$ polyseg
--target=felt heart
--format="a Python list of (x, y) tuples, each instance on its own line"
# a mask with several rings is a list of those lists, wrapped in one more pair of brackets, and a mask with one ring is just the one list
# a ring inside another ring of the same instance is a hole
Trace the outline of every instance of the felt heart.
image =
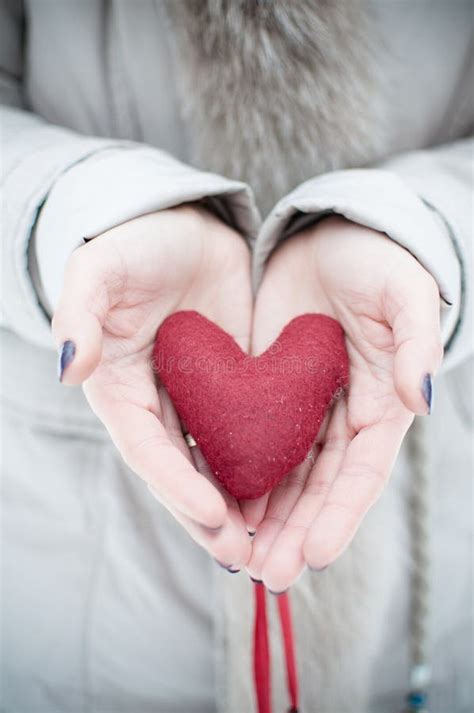
[(349, 366), (343, 330), (337, 321), (322, 314), (306, 314), (295, 318), (285, 327), (276, 341), (259, 357), (251, 357), (245, 354), (230, 335), (195, 311), (182, 311), (169, 316), (158, 329), (153, 356), (154, 368), (169, 394), (180, 417), (197, 443), (215, 475), (228, 491), (237, 498), (257, 498), (270, 490), (295, 466), (303, 461), (311, 449), (327, 410), (336, 396), (349, 384)]

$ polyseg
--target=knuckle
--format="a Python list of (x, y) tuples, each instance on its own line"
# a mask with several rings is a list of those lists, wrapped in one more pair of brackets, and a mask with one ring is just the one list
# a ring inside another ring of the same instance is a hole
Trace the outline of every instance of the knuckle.
[(324, 508), (326, 512), (331, 512), (343, 517), (345, 521), (349, 521), (354, 518), (354, 514), (352, 504), (344, 500), (340, 500), (328, 498), (325, 504)]
[(331, 489), (332, 485), (332, 480), (321, 478), (307, 486), (303, 494), (309, 498), (313, 498), (317, 500), (325, 499), (328, 495)]
[(353, 486), (355, 480), (358, 484), (364, 482), (368, 487), (380, 485), (385, 483), (388, 477), (385, 471), (369, 463), (357, 463), (344, 467), (340, 472), (339, 479), (350, 481)]

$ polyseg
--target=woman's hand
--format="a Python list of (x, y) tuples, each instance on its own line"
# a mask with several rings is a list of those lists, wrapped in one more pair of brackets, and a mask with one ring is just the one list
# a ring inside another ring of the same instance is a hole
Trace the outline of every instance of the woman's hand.
[(63, 382), (70, 384), (82, 384), (90, 405), (106, 427), (126, 463), (145, 481), (156, 496), (201, 545), (223, 564), (238, 569), (246, 563), (250, 554), (250, 545), (246, 527), (237, 503), (224, 492), (206, 470), (202, 457), (195, 447), (190, 453), (183, 437), (178, 417), (163, 387), (157, 388), (151, 362), (156, 329), (168, 315), (178, 310), (195, 309), (214, 321), (235, 337), (244, 350), (248, 349), (252, 304), (249, 270), (249, 253), (242, 237), (205, 210), (194, 206), (185, 206), (151, 214), (129, 221), (99, 236), (74, 252), (67, 265), (62, 294), (53, 321), (53, 334), (59, 349), (62, 345)]
[(255, 578), (262, 579), (272, 591), (283, 591), (297, 578), (305, 564), (318, 571), (335, 560), (350, 542), (366, 512), (375, 502), (384, 488), (403, 439), (415, 415), (429, 413), (431, 378), (440, 366), (442, 355), (439, 318), (440, 299), (436, 283), (412, 255), (385, 236), (334, 216), (291, 238), (278, 249), (269, 262), (256, 302), (253, 333), (253, 353), (262, 352), (291, 318), (307, 312), (320, 312), (336, 318), (344, 328), (350, 363), (350, 387), (347, 395), (336, 403), (319, 434), (313, 462), (309, 459), (291, 473), (265, 498), (242, 505), (248, 526), (258, 527), (248, 571)]

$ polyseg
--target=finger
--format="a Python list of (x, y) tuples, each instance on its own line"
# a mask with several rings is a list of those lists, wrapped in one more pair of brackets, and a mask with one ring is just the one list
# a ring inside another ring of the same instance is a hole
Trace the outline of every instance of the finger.
[(301, 498), (303, 498), (302, 509), (311, 497), (304, 498), (308, 484), (314, 470), (314, 464), (319, 462), (321, 447), (321, 442), (326, 440), (328, 429), (332, 427), (333, 432), (340, 428), (339, 424), (345, 425), (345, 402), (341, 400), (336, 405), (332, 414), (327, 414), (321, 426), (315, 443), (304, 462), (296, 468), (274, 489), (270, 495), (264, 518), (258, 530), (253, 545), (252, 557), (249, 566), (249, 574), (256, 579), (260, 579), (265, 576), (263, 571), (270, 553), (272, 552), (276, 541), (286, 526), (288, 520), (299, 506)]
[(362, 429), (352, 441), (347, 449), (343, 462), (318, 516), (310, 528), (304, 543), (303, 554), (306, 562), (312, 569), (319, 570), (331, 563), (343, 552), (354, 536), (364, 516), (380, 495), (387, 481), (403, 439), (413, 418), (411, 414), (404, 410), (397, 417)]
[[(128, 466), (151, 486), (158, 497), (167, 503), (171, 504), (184, 515), (201, 524), (211, 528), (221, 527), (226, 520), (227, 508), (223, 497), (207, 478), (199, 474), (183, 453), (174, 445), (164, 427), (151, 411), (129, 402), (119, 402), (103, 399), (99, 411), (95, 409)], [(91, 402), (94, 408), (94, 398)]]
[[(233, 572), (242, 568), (249, 559), (251, 547), (243, 518), (238, 507), (236, 500), (229, 495), (213, 475), (199, 448), (195, 447), (189, 448), (184, 438), (179, 418), (168, 394), (161, 384), (158, 390), (161, 409), (161, 418), (167, 433), (174, 444), (195, 467), (216, 489), (222, 495), (227, 507), (227, 516), (222, 526), (216, 530), (201, 526), (177, 510), (172, 504), (161, 497), (161, 501), (196, 542), (209, 552), (211, 556), (228, 569)], [(156, 492), (150, 487), (152, 494), (159, 499)]]
[[(151, 492), (173, 515), (194, 540), (198, 544), (206, 550), (216, 561), (219, 565), (233, 573), (239, 571), (246, 565), (251, 553), (251, 546), (244, 522), (237, 506), (227, 502), (228, 506), (227, 515), (222, 525), (216, 529), (202, 526), (182, 513), (171, 503), (149, 486)], [(198, 448), (192, 448), (192, 455), (200, 472), (207, 478), (213, 478), (209, 471), (202, 454), (196, 452)]]
[(93, 241), (73, 252), (68, 261), (65, 272), (62, 292), (52, 322), (53, 337), (60, 352), (60, 380), (67, 384), (79, 384), (90, 376), (100, 361), (102, 350), (102, 329), (109, 307), (109, 295), (103, 265), (110, 263), (97, 259), (97, 247)]
[[(168, 503), (157, 497), (165, 506), (188, 533), (196, 543), (205, 549), (220, 566), (232, 573), (236, 573), (245, 567), (250, 555), (251, 550), (250, 541), (246, 532), (242, 538), (242, 532), (231, 517), (218, 529), (213, 531), (200, 526), (185, 516)], [(152, 488), (149, 490), (156, 496)]]
[(245, 499), (240, 501), (240, 508), (249, 533), (252, 535), (256, 533), (258, 527), (264, 518), (270, 494), (268, 493), (254, 500)]
[(386, 300), (388, 316), (393, 332), (395, 349), (394, 380), (396, 390), (404, 405), (415, 414), (424, 415), (431, 411), (431, 379), (440, 367), (443, 354), (440, 321), (440, 301), (438, 288), (431, 276), (418, 265), (414, 264), (413, 270), (405, 269), (402, 282), (397, 282), (397, 286), (388, 288)]
[(214, 476), (209, 467), (199, 448), (193, 446), (191, 453), (196, 467), (222, 495), (227, 507), (227, 517), (222, 527), (216, 532), (211, 532), (201, 527), (197, 527), (192, 524), (190, 531), (198, 542), (205, 547), (221, 566), (234, 572), (239, 570), (247, 564), (251, 554), (251, 544), (245, 523), (236, 500), (225, 489)]
[(310, 460), (306, 460), (290, 472), (273, 490), (270, 495), (265, 516), (258, 529), (252, 544), (252, 554), (246, 570), (253, 579), (262, 579), (262, 570), (267, 554), (286, 521), (302, 492), (311, 466)]
[(350, 441), (350, 436), (346, 422), (346, 403), (341, 400), (336, 404), (327, 431), (324, 444), (309, 475), (302, 493), (283, 527), (273, 543), (264, 562), (262, 573), (262, 580), (271, 591), (282, 592), (289, 588), (299, 577), (305, 566), (303, 547), (309, 529), (319, 513), (340, 469)]

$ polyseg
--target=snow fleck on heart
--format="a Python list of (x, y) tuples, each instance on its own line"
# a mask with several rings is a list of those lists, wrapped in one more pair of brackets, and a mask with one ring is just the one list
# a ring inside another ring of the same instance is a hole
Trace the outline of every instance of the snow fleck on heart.
[(154, 369), (170, 395), (178, 414), (196, 441), (215, 475), (229, 492), (238, 499), (259, 497), (269, 491), (294, 467), (303, 461), (312, 447), (327, 411), (334, 399), (349, 384), (349, 365), (343, 330), (336, 320), (321, 314), (307, 314), (297, 317), (287, 324), (276, 341), (260, 356), (252, 357), (244, 353), (231, 336), (215, 324), (195, 311), (182, 311), (172, 315), (163, 322), (157, 333), (153, 354)]

